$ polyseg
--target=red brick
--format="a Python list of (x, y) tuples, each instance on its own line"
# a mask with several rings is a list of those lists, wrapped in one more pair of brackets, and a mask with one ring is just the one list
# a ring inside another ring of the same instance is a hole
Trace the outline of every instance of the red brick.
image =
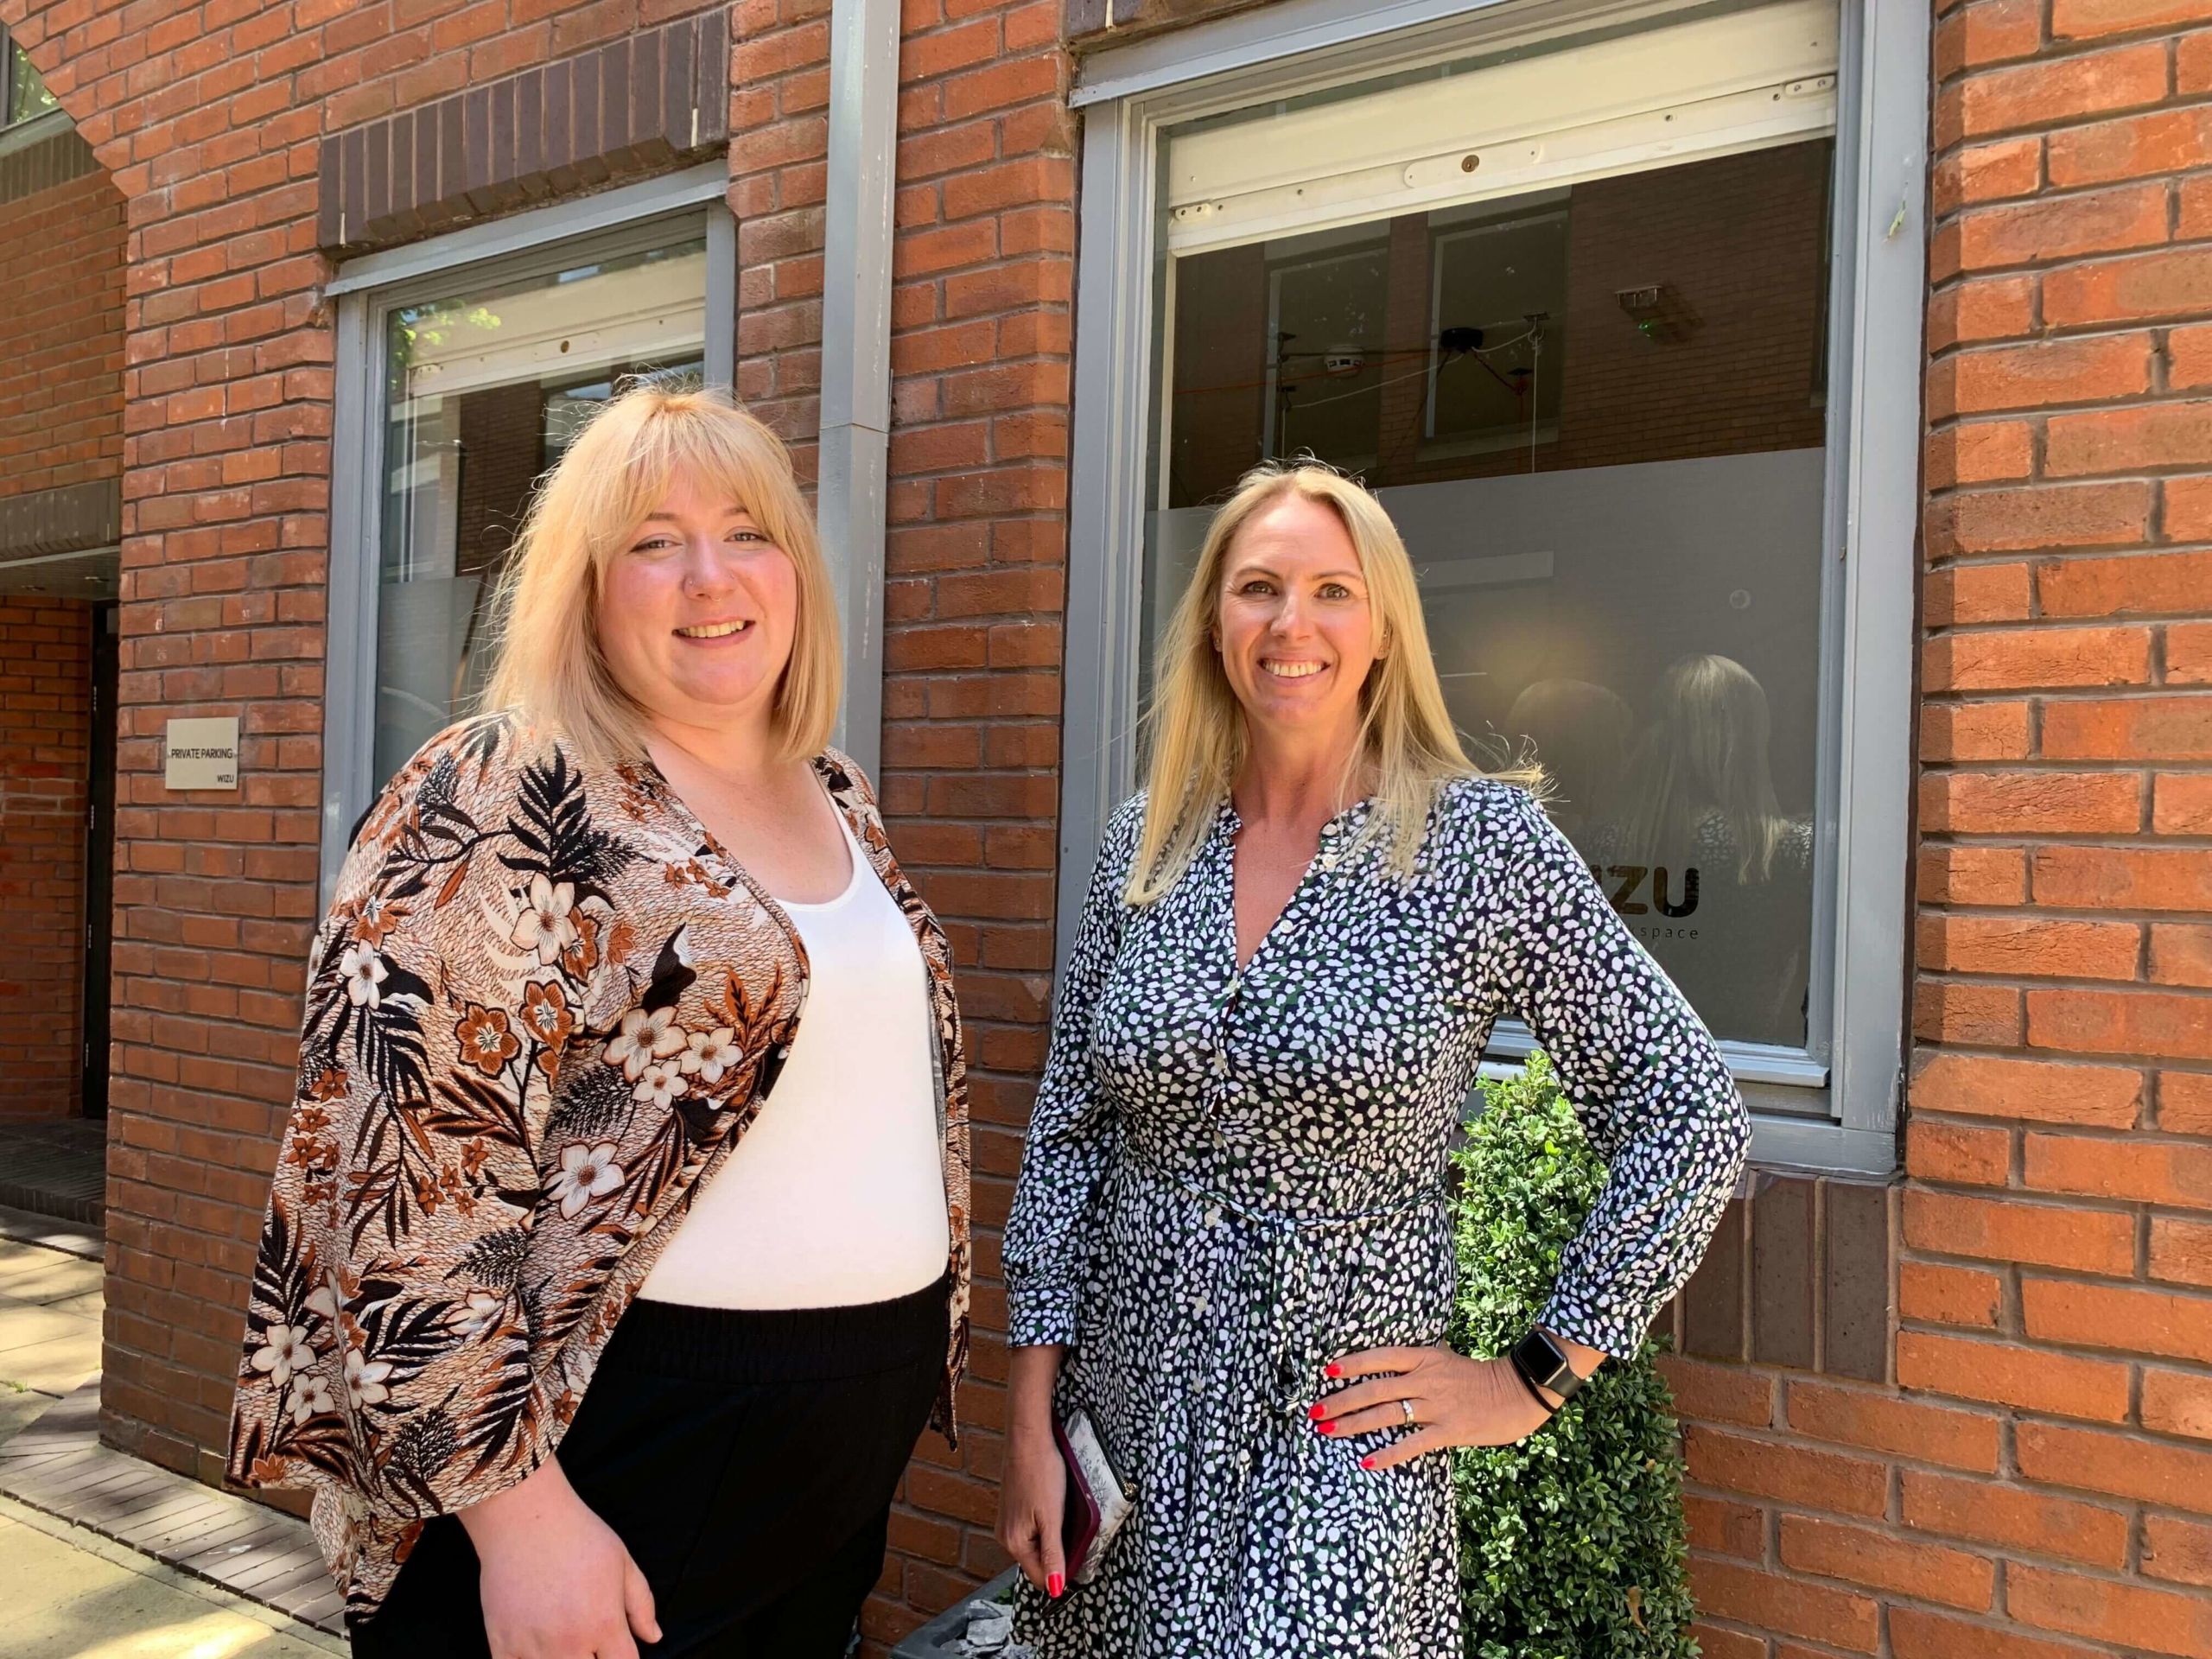
[(1765, 1428), (1773, 1423), (1776, 1391), (1774, 1378), (1769, 1374), (1739, 1366), (1716, 1364), (1678, 1355), (1665, 1355), (1656, 1362), (1672, 1393), (1677, 1412), (1685, 1418), (1707, 1422), (1724, 1422)]
[(2171, 1434), (2212, 1440), (2212, 1378), (2204, 1375), (2146, 1368), (2144, 1374), (2140, 1417), (2145, 1428)]
[(2145, 683), (2150, 678), (2151, 630), (2144, 627), (2043, 628), (1949, 633), (1930, 640), (1926, 649), (1925, 685), (1930, 691), (1961, 691)]
[(2015, 1563), (2007, 1574), (2007, 1603), (2012, 1618), (2024, 1624), (2199, 1659), (2212, 1656), (2212, 1598), (2135, 1586)]
[(2035, 331), (2037, 280), (2031, 276), (2005, 276), (1960, 282), (1938, 289), (1929, 298), (1927, 346), (1933, 352), (1957, 345), (2024, 337)]
[(2011, 1132), (2000, 1128), (1986, 1128), (1916, 1119), (1907, 1124), (1905, 1172), (1917, 1179), (1933, 1182), (1996, 1187), (2006, 1186), (2009, 1174), (2012, 1140)]
[(2164, 505), (2162, 539), (2170, 542), (2194, 542), (2212, 539), (2212, 480), (2202, 478), (2171, 478), (2160, 485)]
[(1967, 136), (1979, 136), (2154, 104), (2165, 94), (2166, 70), (2164, 49), (2154, 43), (2119, 48), (2080, 57), (1990, 71), (1967, 79), (1958, 100), (1960, 128)]
[(2103, 1659), (2108, 1649), (2093, 1649), (2023, 1634), (2010, 1625), (1985, 1625), (1910, 1607), (1892, 1606), (1889, 1612), (1889, 1630), (1894, 1659)]
[(1929, 508), (1929, 543), (1934, 556), (2136, 544), (2147, 538), (2153, 486), (2142, 481), (2117, 483), (2034, 486), (2024, 488), (1963, 492), (1939, 498)]
[(2109, 1211), (1990, 1200), (1976, 1197), (1909, 1188), (1904, 1198), (1904, 1236), (1914, 1249), (2095, 1272), (2126, 1274), (2133, 1263), (2133, 1227), (2127, 1217)]
[[(1939, 279), (1961, 271), (1981, 272), (2010, 266), (2046, 264), (2061, 259), (2154, 247), (2168, 240), (2168, 206), (2164, 184), (2145, 184), (2083, 194), (1971, 209), (1956, 220), (1955, 232), (1939, 231), (1932, 244), (1931, 267)], [(2015, 73), (2037, 73), (2045, 67), (2038, 66)], [(1970, 100), (1976, 83), (1967, 83)]]
[(1999, 1325), (2003, 1304), (2004, 1283), (1997, 1274), (1985, 1271), (1920, 1262), (1905, 1262), (1899, 1266), (1898, 1302), (1901, 1318), (1994, 1331)]
[(2019, 917), (1929, 916), (1921, 920), (1918, 957), (1923, 966), (1948, 972), (2128, 981), (2138, 977), (2142, 932), (2135, 924), (2060, 920), (2029, 913)]
[(2212, 1451), (2153, 1441), (2135, 1432), (2119, 1433), (2024, 1421), (2015, 1428), (2015, 1454), (2021, 1474), (2033, 1481), (2148, 1503), (2199, 1514), (2212, 1514)]
[(2055, 270), (2043, 279), (2043, 315), (2046, 326), (2065, 327), (2098, 322), (2133, 321), (2171, 316), (2193, 321), (2212, 308), (2212, 251), (2189, 248), (2156, 251)]
[(2087, 1282), (2029, 1278), (2021, 1285), (2023, 1310), (2028, 1334), (2037, 1340), (2164, 1356), (2212, 1363), (2212, 1298)]
[(2152, 1515), (2145, 1516), (2141, 1567), (2145, 1576), (2181, 1583), (2212, 1587), (2212, 1527), (2176, 1517)]
[(2092, 38), (2152, 29), (2165, 29), (2212, 20), (2212, 10), (2201, 0), (2052, 0), (2051, 34), (2058, 40)]
[(1838, 1579), (1873, 1590), (1910, 1596), (1978, 1612), (1989, 1610), (1994, 1597), (1994, 1566), (1986, 1558), (1932, 1544), (1907, 1542), (1862, 1526), (1784, 1514), (1780, 1523), (1780, 1554), (1783, 1564), (1796, 1570)]
[(1813, 1639), (1853, 1652), (1874, 1654), (1878, 1639), (1878, 1604), (1871, 1599), (1745, 1566), (1700, 1556), (1691, 1562), (1691, 1585), (1699, 1607), (1707, 1617), (1718, 1617)]
[(2132, 334), (1992, 346), (1943, 356), (1930, 367), (1929, 393), (1930, 416), (2043, 408), (2065, 403), (2094, 403), (2138, 395), (2149, 390), (2152, 341), (2146, 334)]
[(1961, 6), (1942, 17), (1938, 24), (1936, 54), (1937, 78), (1946, 79), (1961, 69), (2032, 54), (2042, 41), (2040, 8), (2030, 0), (1984, 0), (1980, 3)]
[(1758, 1561), (1765, 1553), (1766, 1511), (1756, 1506), (1693, 1495), (1684, 1496), (1682, 1504), (1690, 1547)]
[(1896, 1362), (1898, 1382), (1908, 1388), (2053, 1414), (2114, 1422), (2125, 1420), (2128, 1408), (2128, 1370), (2122, 1364), (1923, 1332), (1906, 1331), (1897, 1334)]
[(1919, 1041), (2014, 1046), (2024, 1040), (2025, 1023), (2024, 998), (2016, 988), (1986, 983), (1949, 982), (1923, 978), (1914, 987), (1914, 1035)]
[(1971, 1471), (1993, 1473), (1998, 1467), (1999, 1421), (1993, 1415), (1939, 1408), (1871, 1389), (1854, 1389), (1793, 1377), (1787, 1395), (1788, 1424), (1791, 1428), (1821, 1442), (1854, 1446)]
[(1918, 892), (1923, 903), (1983, 906), (2008, 906), (2024, 903), (2027, 895), (2026, 858), (2023, 849), (1928, 843), (1921, 847), (1918, 862)]
[(2031, 890), (2037, 903), (2061, 907), (2163, 911), (2201, 911), (2212, 908), (2212, 850), (2103, 848), (2070, 845), (2037, 848), (2031, 855)]
[(1955, 213), (1961, 206), (2033, 195), (2043, 181), (2043, 139), (2032, 137), (1968, 147), (1940, 160), (1931, 179), (1931, 206), (1938, 217)]
[(2162, 111), (2054, 133), (2049, 139), (2048, 164), (2051, 185), (2060, 189), (2145, 177), (2212, 164), (2212, 112), (2199, 108)]
[(2086, 1053), (2148, 1055), (2191, 1059), (2212, 1059), (2212, 1000), (2188, 995), (2031, 989), (2026, 994), (2029, 1046)]
[(2115, 558), (2095, 557), (2051, 561), (2037, 568), (2036, 595), (2046, 617), (2082, 617), (2187, 612), (2212, 608), (2212, 553), (2141, 554)]
[(1926, 1057), (1914, 1076), (1910, 1098), (1914, 1110), (2120, 1128), (2132, 1127), (2139, 1116), (2143, 1096), (2142, 1074), (2122, 1067), (2068, 1065), (1956, 1053), (1937, 1053)]
[(2212, 834), (2212, 776), (2177, 774), (2166, 774), (2155, 779), (2152, 826), (2158, 833), (2167, 835)]
[(2173, 624), (2166, 629), (2165, 656), (2165, 678), (2169, 684), (2212, 684), (2212, 624)]
[(2212, 1145), (2150, 1141), (2136, 1136), (2113, 1138), (2031, 1133), (2025, 1139), (2024, 1179), (2029, 1188), (2184, 1207), (2212, 1208)]
[(2145, 470), (2212, 464), (2212, 404), (2183, 402), (2054, 416), (2046, 426), (2044, 471), (2053, 476), (2139, 472)]
[(1881, 1463), (1767, 1440), (1754, 1439), (1699, 1423), (1684, 1428), (1688, 1468), (1692, 1481), (1734, 1494), (1773, 1498), (1791, 1504), (1861, 1516), (1879, 1516), (1885, 1503), (1887, 1477)]
[(1994, 835), (2129, 833), (2141, 827), (2141, 784), (2132, 777), (2109, 772), (1939, 772), (1923, 777), (1921, 792), (1922, 828), (1928, 832)]
[[(2212, 1287), (2212, 1224), (2170, 1217), (2152, 1217), (2150, 1223), (2148, 1265), (2151, 1277), (2177, 1283)], [(2177, 1127), (2165, 1122), (2167, 1115), (2161, 1113), (2161, 1127)]]
[(1926, 449), (1926, 483), (1929, 488), (1946, 488), (1961, 484), (1998, 482), (2026, 479), (2034, 471), (2034, 430), (2027, 423), (2017, 421), (1981, 421), (1939, 428), (1929, 435)]
[(1993, 1547), (2118, 1570), (2126, 1560), (2131, 1525), (2125, 1512), (1986, 1481), (1907, 1470), (1901, 1474), (1902, 1517), (1909, 1528)]

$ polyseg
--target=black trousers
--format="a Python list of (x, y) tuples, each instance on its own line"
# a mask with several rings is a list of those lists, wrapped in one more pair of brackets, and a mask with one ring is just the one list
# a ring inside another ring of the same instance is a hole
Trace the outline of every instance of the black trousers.
[[(577, 1494), (619, 1535), (651, 1585), (664, 1640), (639, 1649), (658, 1659), (843, 1659), (861, 1605), (880, 1575), (891, 1497), (937, 1393), (945, 1352), (947, 1282), (894, 1300), (849, 1307), (766, 1311), (708, 1309), (639, 1300), (620, 1322), (556, 1456)], [(355, 1659), (488, 1659), (474, 1549), (458, 1519), (442, 1516), (427, 1526), (378, 1612), (350, 1630)]]

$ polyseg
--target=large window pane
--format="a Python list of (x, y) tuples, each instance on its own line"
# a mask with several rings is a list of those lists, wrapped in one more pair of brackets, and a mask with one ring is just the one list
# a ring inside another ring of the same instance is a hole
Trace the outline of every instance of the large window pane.
[(703, 375), (706, 258), (704, 239), (695, 238), (515, 282), (492, 283), (386, 313), (387, 402), (380, 552), (375, 776), (379, 786), (428, 737), (472, 707), (484, 680), (488, 601), (537, 477), (560, 456), (588, 414), (634, 376), (698, 379)]
[[(1311, 454), (1363, 475), (1407, 535), (1453, 717), (1478, 753), (1533, 752), (1556, 779), (1555, 817), (1605, 881), (1617, 907), (1723, 1038), (1796, 1047), (1807, 1041), (1823, 506), (1828, 213), (1833, 144), (1824, 131), (1717, 133), (1693, 160), (1647, 152), (1623, 170), (1586, 169), (1562, 183), (1429, 206), (1194, 248), (1187, 181), (1244, 143), (1251, 169), (1263, 166), (1272, 124), (1315, 121), (1311, 105), (1192, 130), (1197, 160), (1168, 150), (1154, 467), (1147, 550), (1147, 653), (1179, 592), (1214, 504), (1256, 460)], [(1433, 80), (1357, 93), (1363, 136), (1389, 126), (1389, 100), (1432, 97)], [(1258, 178), (1247, 197), (1255, 215), (1299, 187), (1289, 178)], [(1206, 209), (1233, 215), (1241, 200), (1224, 186)], [(1332, 157), (1300, 158), (1325, 179)]]

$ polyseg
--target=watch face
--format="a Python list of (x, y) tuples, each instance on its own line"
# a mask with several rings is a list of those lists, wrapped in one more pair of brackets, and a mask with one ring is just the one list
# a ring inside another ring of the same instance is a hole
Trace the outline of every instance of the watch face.
[(1534, 1329), (1522, 1340), (1523, 1357), (1541, 1385), (1561, 1393), (1566, 1392), (1560, 1386), (1562, 1381), (1571, 1389), (1576, 1381), (1566, 1355), (1546, 1333)]

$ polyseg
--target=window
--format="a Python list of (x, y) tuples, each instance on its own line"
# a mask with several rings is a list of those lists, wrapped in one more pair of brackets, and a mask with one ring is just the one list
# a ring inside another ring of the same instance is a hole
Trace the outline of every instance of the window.
[[(1858, 447), (1852, 404), (1828, 394), (1839, 335), (1834, 320), (1853, 290), (1836, 225), (1872, 211), (1840, 184), (1861, 135), (1840, 120), (1859, 12), (1822, 0), (1656, 10), (1630, 26), (1501, 5), (1426, 35), (1418, 52), (1360, 39), (1356, 8), (1272, 7), (1285, 34), (1343, 18), (1344, 46), (1240, 91), (1235, 73), (1179, 87), (1157, 41), (1092, 63), (1090, 79), (1157, 83), (1089, 111), (1078, 354), (1117, 334), (1149, 372), (1099, 391), (1079, 364), (1076, 484), (1072, 583), (1069, 811), (1092, 817), (1135, 781), (1134, 718), (1149, 689), (1153, 651), (1218, 502), (1255, 461), (1311, 454), (1364, 477), (1407, 537), (1449, 704), (1474, 753), (1535, 756), (1554, 777), (1553, 810), (1630, 925), (1713, 1027), (1762, 1119), (1764, 1158), (1874, 1169), (1890, 1166), (1904, 973), (1902, 875), (1892, 872), (1886, 1010), (1862, 996), (1854, 1046), (1842, 1029), (1844, 951), (1879, 950), (1841, 925), (1842, 848), (1904, 859), (1905, 723), (1889, 730), (1888, 778), (1846, 823), (1844, 714), (1873, 709), (1847, 674), (1844, 620), (1870, 577), (1840, 569)], [(1909, 674), (1912, 502), (1906, 495), (1896, 568), (1894, 671)], [(1918, 283), (1907, 295), (1911, 398), (1890, 412), (1908, 430), (1916, 410)], [(1502, 1028), (1497, 1058), (1525, 1052), (1527, 1033)], [(1116, 522), (1136, 556), (1113, 559)], [(1063, 887), (1064, 929), (1081, 889)], [(1113, 261), (1110, 295), (1091, 261)], [(1839, 1077), (1850, 1047), (1857, 1092)]]
[(687, 227), (667, 243), (502, 282), (464, 281), (383, 311), (386, 372), (377, 632), (377, 709), (372, 786), (380, 786), (430, 735), (472, 709), (485, 677), (487, 608), (537, 477), (557, 460), (588, 415), (631, 378), (702, 381), (707, 283), (704, 227)]
[(0, 79), (0, 130), (13, 128), (57, 109), (59, 105), (21, 47), (0, 30), (0, 71), (4, 71), (4, 78)]
[[(603, 217), (612, 199), (628, 194), (640, 209), (631, 221), (581, 238), (560, 238), (558, 221), (525, 215), (348, 264), (332, 288), (340, 296), (339, 410), (359, 424), (336, 435), (333, 594), (357, 596), (350, 626), (333, 627), (326, 716), (325, 878), (334, 878), (353, 820), (381, 786), (432, 734), (474, 709), (486, 677), (491, 601), (538, 478), (559, 458), (592, 411), (634, 379), (728, 383), (734, 325), (734, 229), (720, 204), (665, 213), (669, 194), (720, 197), (727, 169), (709, 167), (592, 199)], [(492, 236), (525, 245), (501, 258), (474, 258)], [(533, 241), (532, 220), (549, 233)]]

